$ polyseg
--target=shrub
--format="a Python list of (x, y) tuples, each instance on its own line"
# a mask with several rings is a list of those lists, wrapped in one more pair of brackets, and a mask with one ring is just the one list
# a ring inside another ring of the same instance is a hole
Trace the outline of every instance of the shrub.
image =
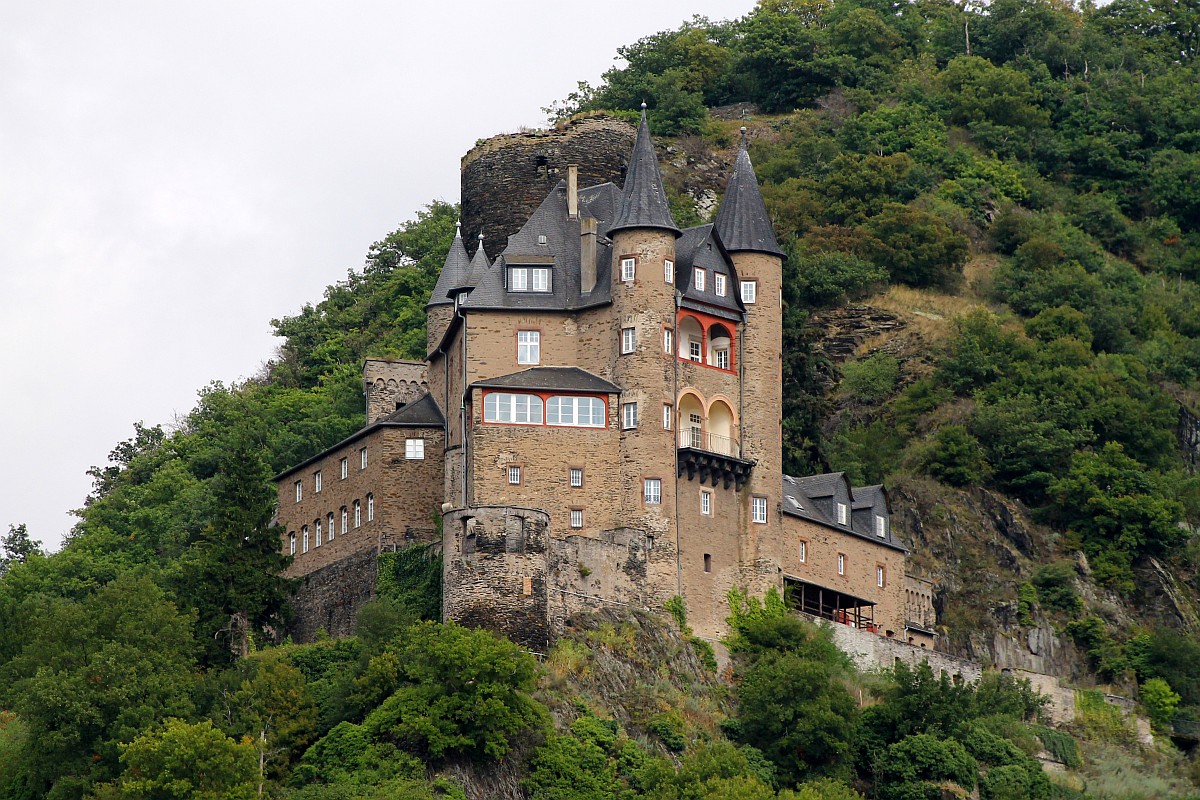
[(905, 784), (924, 781), (931, 782), (951, 781), (969, 790), (975, 787), (978, 774), (978, 764), (961, 743), (952, 739), (942, 739), (930, 734), (914, 734), (888, 747), (877, 763), (878, 772), (883, 782)]
[(990, 471), (979, 442), (963, 425), (948, 425), (939, 430), (923, 461), (923, 469), (931, 476), (951, 485), (960, 487), (983, 483)]
[(1172, 719), (1180, 703), (1180, 695), (1173, 691), (1168, 682), (1160, 678), (1151, 678), (1141, 685), (1139, 692), (1141, 701), (1152, 723), (1161, 730), (1169, 728)]
[(1076, 571), (1073, 562), (1064, 560), (1040, 566), (1035, 572), (1032, 578), (1032, 584), (1037, 590), (1037, 598), (1043, 606), (1063, 612), (1077, 612), (1083, 603), (1075, 588)]
[(864, 359), (845, 363), (842, 368), (842, 387), (853, 398), (864, 403), (879, 403), (888, 397), (893, 391), (899, 376), (899, 363), (895, 357), (886, 353), (876, 353)]

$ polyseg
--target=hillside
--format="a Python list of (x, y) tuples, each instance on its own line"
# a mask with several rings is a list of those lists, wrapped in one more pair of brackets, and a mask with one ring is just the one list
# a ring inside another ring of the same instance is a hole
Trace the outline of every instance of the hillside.
[[(21, 527), (5, 536), (0, 571), (0, 798), (296, 797), (779, 798), (1056, 797), (1195, 797), (1195, 762), (1162, 733), (1200, 728), (1200, 483), (1194, 473), (1200, 370), (1200, 111), (1195, 101), (1200, 14), (1183, 4), (1157, 6), (1126, 0), (1080, 9), (1048, 0), (997, 0), (983, 9), (940, 2), (764, 0), (742, 20), (695, 20), (620, 48), (625, 64), (548, 109), (558, 122), (577, 114), (624, 114), (647, 100), (676, 220), (690, 225), (710, 218), (743, 125), (785, 259), (785, 469), (792, 474), (844, 470), (855, 484), (887, 484), (895, 522), (921, 573), (935, 580), (941, 648), (992, 665), (1028, 664), (1079, 686), (1077, 724), (1065, 732), (1046, 728), (1028, 691), (996, 674), (972, 688), (906, 670), (862, 676), (817, 631), (787, 618), (770, 599), (748, 603), (719, 674), (679, 619), (584, 618), (543, 664), (487, 634), (424, 622), (437, 566), (415, 552), (386, 563), (395, 583), (361, 620), (358, 638), (300, 647), (279, 641), (288, 613), (269, 478), (362, 427), (360, 364), (366, 356), (424, 357), (425, 303), (454, 233), (457, 207), (437, 202), (369, 248), (365, 263), (295, 316), (272, 322), (283, 345), (264, 373), (238, 386), (208, 385), (177, 430), (139, 425), (100, 468), (64, 551), (43, 557)], [(1161, 733), (1153, 748), (1137, 745), (1127, 722), (1100, 699), (1105, 688), (1138, 699)], [(1044, 779), (1037, 756), (1060, 769)]]

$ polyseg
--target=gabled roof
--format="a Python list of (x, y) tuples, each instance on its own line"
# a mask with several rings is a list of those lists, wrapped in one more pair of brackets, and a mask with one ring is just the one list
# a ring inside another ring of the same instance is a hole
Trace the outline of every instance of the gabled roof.
[(447, 253), (443, 267), (430, 297), (427, 307), (452, 303), (451, 292), (458, 287), (470, 268), (470, 260), (462, 240), (460, 230), (456, 227), (455, 237)]
[[(737, 321), (743, 320), (744, 308), (741, 303), (739, 281), (732, 259), (715, 232), (713, 223), (687, 228), (676, 243), (676, 258), (677, 280), (683, 295), (682, 306), (707, 313), (712, 313)], [(693, 268), (703, 268), (708, 273), (703, 291), (696, 289), (692, 274)], [(726, 279), (726, 293), (723, 297), (716, 294), (713, 274), (723, 274)]]
[[(885, 537), (875, 536), (870, 527), (854, 526), (853, 509), (862, 510), (872, 508), (875, 501), (881, 497), (886, 501), (886, 492), (881, 485), (853, 488), (841, 472), (799, 477), (783, 476), (783, 499), (782, 510), (786, 514), (821, 524), (875, 543), (905, 552), (909, 551), (894, 534), (889, 523)], [(831, 504), (843, 487), (851, 507), (847, 525), (840, 524), (828, 515), (822, 507), (828, 497)]]
[(672, 232), (678, 237), (681, 233), (671, 215), (661, 173), (648, 126), (645, 103), (643, 104), (640, 124), (627, 171), (621, 203), (609, 233), (628, 228), (658, 228)]
[(775, 236), (748, 153), (744, 127), (733, 172), (729, 180), (726, 191), (714, 223), (723, 241), (730, 252), (752, 251), (784, 256)]
[(519, 372), (474, 382), (471, 386), (481, 388), (494, 388), (605, 393), (620, 393), (621, 389), (607, 380), (576, 367), (535, 367)]

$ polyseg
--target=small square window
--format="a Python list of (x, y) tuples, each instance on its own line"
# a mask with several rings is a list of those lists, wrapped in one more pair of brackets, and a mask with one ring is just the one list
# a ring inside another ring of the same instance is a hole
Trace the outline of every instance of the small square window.
[(626, 403), (622, 405), (622, 425), (623, 429), (635, 429), (638, 425), (638, 408), (637, 403)]
[(673, 343), (674, 333), (671, 328), (664, 328), (663, 333), (663, 344), (664, 352), (669, 354), (673, 352), (674, 347)]
[(845, 576), (846, 557), (843, 553), (837, 553), (837, 574), (840, 576)]
[(573, 488), (579, 488), (583, 486), (583, 469), (579, 468), (573, 467), (569, 469), (569, 485)]
[(424, 439), (406, 439), (405, 446), (405, 458), (411, 460), (424, 460)]
[(295, 502), (301, 502), (303, 497), (303, 493), (302, 480), (296, 480), (294, 483), (294, 488)]
[(712, 569), (712, 555), (706, 552), (703, 556), (704, 571), (707, 573), (711, 573)]
[(673, 421), (674, 417), (673, 406), (670, 404), (663, 404), (663, 429), (669, 431), (673, 429)]
[(360, 448), (360, 470), (366, 470), (368, 463), (368, 456), (367, 447)]
[(322, 472), (319, 470), (314, 473), (314, 493), (320, 493), (322, 489)]
[(757, 282), (752, 280), (744, 280), (740, 282), (741, 292), (741, 299), (744, 304), (756, 304)]
[(624, 282), (631, 282), (635, 280), (636, 260), (633, 258), (621, 258), (621, 280)]
[(583, 509), (572, 509), (570, 512), (570, 527), (573, 529), (579, 529), (583, 527)]
[(694, 287), (700, 291), (704, 291), (705, 287), (705, 270), (701, 268), (694, 268), (693, 273)]
[(700, 509), (702, 515), (712, 515), (712, 494), (710, 491), (702, 490), (700, 494)]
[(674, 261), (668, 259), (664, 261), (664, 279), (666, 284), (673, 284), (674, 280)]
[(714, 289), (716, 294), (721, 297), (726, 296), (726, 276), (722, 274), (716, 273), (714, 276)]
[(645, 478), (644, 485), (643, 500), (645, 504), (650, 504), (657, 505), (662, 503), (662, 483), (661, 479), (651, 478)]
[(524, 365), (535, 365), (540, 363), (540, 331), (517, 331), (517, 363)]
[(800, 563), (807, 563), (807, 541), (801, 539), (798, 543), (798, 559)]
[(621, 354), (629, 354), (635, 352), (636, 348), (636, 328), (631, 327), (621, 328)]
[(348, 458), (344, 457), (340, 459), (340, 479), (345, 480), (348, 476)]
[(768, 503), (766, 497), (752, 497), (752, 522), (762, 524), (767, 523)]
[(520, 466), (516, 465), (508, 466), (507, 472), (508, 478), (508, 483), (511, 485), (520, 485), (522, 481), (522, 470)]
[(697, 340), (689, 340), (689, 360), (696, 362), (702, 361), (702, 343)]

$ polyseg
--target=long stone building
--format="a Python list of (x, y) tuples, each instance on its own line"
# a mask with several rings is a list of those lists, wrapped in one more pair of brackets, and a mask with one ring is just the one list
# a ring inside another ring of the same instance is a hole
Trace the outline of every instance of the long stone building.
[[(580, 188), (578, 176), (597, 172), (572, 163), (492, 261), (479, 233), (473, 256), (456, 235), (427, 308), (428, 356), (424, 363), (370, 360), (363, 369), (369, 424), (352, 437), (277, 476), (284, 551), (295, 556), (288, 574), (303, 579), (298, 637), (349, 632), (355, 611), (374, 586), (374, 554), (419, 543), (440, 543), (444, 567), (443, 613), (447, 619), (494, 628), (535, 651), (543, 651), (570, 613), (608, 603), (655, 609), (679, 595), (697, 635), (714, 638), (724, 634), (731, 588), (757, 595), (776, 587), (805, 613), (904, 641), (933, 645), (931, 587), (905, 572), (907, 550), (892, 531), (887, 493), (882, 486), (852, 487), (842, 474), (790, 477), (782, 472), (781, 417), (782, 259), (743, 138), (715, 222), (681, 230), (672, 217), (644, 109), (620, 187), (610, 182)], [(570, 157), (582, 155), (577, 136)]]

